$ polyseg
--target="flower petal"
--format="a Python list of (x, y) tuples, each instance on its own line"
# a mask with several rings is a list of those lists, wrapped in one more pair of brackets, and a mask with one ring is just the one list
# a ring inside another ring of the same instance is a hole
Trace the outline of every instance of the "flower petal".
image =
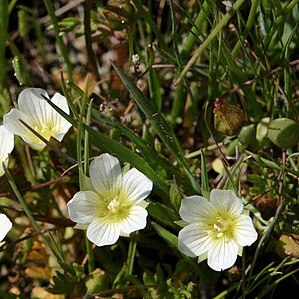
[(1, 242), (10, 230), (12, 228), (12, 224), (8, 217), (6, 215), (2, 214), (0, 214), (0, 242)]
[(16, 109), (11, 109), (11, 111), (3, 117), (3, 123), (6, 129), (11, 132), (11, 133), (19, 136), (34, 149), (38, 150), (42, 150), (46, 145), (46, 144), (20, 122), (20, 119), (33, 128), (37, 125), (35, 121), (36, 120), (29, 119), (25, 114), (20, 111)]
[[(191, 256), (188, 252), (192, 252), (194, 256), (198, 256), (203, 254), (208, 251), (211, 245), (211, 239), (207, 232), (201, 228), (199, 224), (190, 224), (185, 227), (179, 232), (178, 239), (179, 243), (178, 247), (180, 251), (187, 255)], [(188, 250), (187, 252), (186, 249), (187, 246)]]
[(74, 196), (67, 204), (69, 217), (72, 221), (83, 224), (86, 223), (90, 223), (95, 219), (96, 219), (99, 212), (101, 208), (101, 202), (99, 196), (95, 192), (91, 191), (78, 191)]
[(242, 246), (249, 246), (257, 240), (258, 235), (253, 225), (252, 220), (249, 216), (245, 215), (240, 215), (238, 218), (238, 223), (235, 229), (236, 229), (236, 233), (237, 243)]
[(132, 201), (138, 202), (146, 198), (150, 193), (153, 187), (153, 183), (142, 173), (135, 168), (133, 168), (124, 174), (123, 178), (122, 187), (123, 191), (127, 194), (128, 199)]
[(132, 206), (129, 214), (121, 223), (121, 232), (125, 234), (129, 234), (132, 232), (142, 229), (146, 226), (147, 210), (140, 206)]
[[(62, 140), (64, 136), (72, 125), (54, 109), (52, 107), (51, 112), (51, 116), (54, 126), (59, 128), (59, 133), (53, 136), (53, 137), (59, 141), (63, 141)], [(51, 100), (56, 106), (63, 110), (66, 114), (70, 113), (68, 105), (66, 98), (59, 93), (55, 93)]]
[(219, 240), (213, 242), (210, 246), (208, 253), (208, 264), (213, 270), (217, 271), (221, 271), (225, 269), (229, 268), (234, 265), (235, 261), (236, 261), (239, 247), (237, 243), (233, 241), (230, 241), (224, 238), (219, 238)]
[(180, 210), (179, 208), (179, 213), (182, 219), (187, 222), (190, 223), (197, 223), (203, 221), (210, 214), (211, 206), (211, 205), (206, 198), (200, 196), (194, 195), (196, 196), (191, 196), (186, 198), (182, 200)]
[(121, 168), (118, 159), (112, 156), (107, 153), (97, 157), (93, 160), (90, 165), (90, 176), (92, 184), (94, 188), (101, 196), (110, 198), (110, 199), (116, 196), (115, 192), (118, 192), (120, 187), (122, 177)]
[(6, 158), (8, 154), (10, 154), (12, 151), (14, 147), (14, 135), (10, 132), (2, 125), (0, 125), (0, 159)]
[(25, 143), (26, 142), (30, 141), (30, 138), (25, 137), (28, 136), (33, 136), (34, 134), (29, 131), (20, 121), (20, 119), (24, 121), (27, 124), (34, 127), (26, 115), (20, 111), (16, 109), (12, 108), (11, 111), (3, 116), (3, 123), (6, 129), (13, 134), (20, 136), (24, 139)]
[(87, 233), (87, 238), (92, 242), (98, 246), (110, 245), (116, 243), (120, 235), (120, 225), (109, 221), (110, 220), (104, 220), (104, 218), (99, 218), (95, 220), (88, 226)]
[(7, 165), (8, 159), (8, 155), (10, 154), (14, 147), (14, 135), (7, 130), (2, 124), (0, 127), (0, 175), (1, 177), (4, 173), (4, 171), (2, 163), (3, 163), (6, 165)]
[(221, 211), (226, 214), (231, 215), (237, 216), (241, 214), (243, 210), (244, 206), (242, 200), (235, 195), (231, 190), (225, 190), (213, 189), (210, 195), (210, 199), (211, 203), (215, 206), (218, 211)]
[[(50, 98), (45, 90), (38, 88), (26, 88), (19, 94), (18, 101), (19, 110), (23, 112), (29, 118), (35, 121), (38, 126), (42, 127), (48, 120), (50, 116), (50, 112), (53, 108), (42, 98), (41, 93), (48, 98)], [(32, 124), (27, 123), (30, 125)]]
[[(69, 114), (70, 113), (68, 104), (66, 98), (58, 92), (56, 92), (52, 98), (51, 99), (51, 100), (53, 103), (67, 114)], [(55, 111), (58, 116), (61, 116), (62, 119), (65, 120), (59, 113), (57, 113), (55, 109), (51, 109)]]

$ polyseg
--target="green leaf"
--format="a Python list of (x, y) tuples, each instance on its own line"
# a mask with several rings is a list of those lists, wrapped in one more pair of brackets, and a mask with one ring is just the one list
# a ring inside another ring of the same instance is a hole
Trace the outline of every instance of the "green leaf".
[(120, 77), (124, 84), (139, 107), (146, 116), (150, 121), (154, 128), (157, 132), (164, 143), (172, 153), (179, 162), (180, 159), (185, 160), (182, 150), (176, 137), (163, 116), (157, 112), (156, 108), (152, 101), (151, 101), (145, 96), (131, 79), (115, 64), (111, 62), (114, 68)]
[(123, 135), (130, 139), (131, 141), (143, 155), (147, 162), (151, 164), (154, 169), (160, 169), (167, 170), (172, 176), (176, 171), (175, 167), (167, 159), (162, 156), (160, 156), (157, 152), (150, 144), (146, 142), (137, 135), (131, 130), (115, 120), (104, 117), (100, 112), (95, 109), (92, 109), (92, 114), (93, 118), (99, 121), (104, 124), (110, 125), (111, 127), (119, 129)]
[(208, 175), (207, 170), (206, 161), (205, 156), (203, 151), (201, 151), (201, 188), (203, 192), (208, 192), (210, 191)]
[(176, 249), (178, 248), (178, 238), (173, 234), (156, 223), (152, 222), (152, 224), (157, 233), (172, 247)]
[(161, 223), (162, 223), (172, 228), (176, 229), (179, 227), (174, 222), (179, 220), (179, 217), (177, 213), (172, 209), (166, 206), (159, 203), (150, 203), (147, 208), (148, 211), (150, 215)]
[(122, 69), (112, 62), (111, 63), (112, 65), (121, 79), (124, 84), (139, 107), (149, 120), (156, 131), (165, 145), (170, 150), (177, 161), (181, 165), (182, 165), (195, 191), (200, 192), (200, 188), (198, 182), (195, 180), (190, 172), (189, 167), (186, 161), (182, 150), (176, 136), (168, 124), (163, 116), (157, 111), (155, 106), (152, 101), (147, 98), (130, 78), (124, 73)]
[(89, 274), (89, 275), (86, 281), (87, 293), (91, 295), (92, 294), (97, 293), (109, 287), (109, 279), (110, 281), (109, 275), (102, 270), (98, 268)]
[[(168, 193), (166, 185), (166, 181), (158, 175), (154, 169), (143, 159), (139, 156), (124, 146), (120, 144), (101, 133), (96, 131), (90, 127), (83, 123), (82, 125), (84, 129), (88, 131), (90, 137), (90, 141), (100, 149), (101, 151), (116, 155), (118, 158), (124, 162), (127, 162), (142, 172), (150, 179), (155, 183), (160, 192), (162, 192), (162, 196), (168, 197)], [(49, 104), (52, 107), (62, 116), (68, 121), (75, 127), (78, 127), (78, 123), (69, 115), (62, 110), (46, 97), (44, 98)]]

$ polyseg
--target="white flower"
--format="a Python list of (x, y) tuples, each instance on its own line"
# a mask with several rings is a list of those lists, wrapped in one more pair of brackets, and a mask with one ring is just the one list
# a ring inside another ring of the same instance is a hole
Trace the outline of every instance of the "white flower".
[(0, 127), (0, 176), (2, 176), (4, 174), (3, 163), (7, 166), (8, 160), (8, 156), (12, 151), (14, 147), (14, 135), (7, 130), (2, 124)]
[(12, 224), (8, 217), (6, 215), (2, 214), (0, 214), (0, 242), (1, 242), (10, 230), (12, 228)]
[(127, 236), (132, 232), (142, 229), (146, 226), (147, 211), (144, 207), (145, 203), (144, 199), (150, 194), (153, 184), (146, 176), (133, 167), (123, 175), (118, 159), (106, 153), (94, 159), (90, 165), (90, 178), (94, 190), (82, 191), (77, 192), (74, 196), (68, 203), (68, 212), (71, 220), (80, 224), (88, 224), (87, 233), (87, 238), (92, 242), (98, 246), (115, 244), (120, 236)]
[[(7, 114), (3, 118), (4, 125), (10, 132), (19, 136), (35, 150), (41, 150), (47, 145), (24, 125), (19, 121), (21, 120), (28, 125), (47, 140), (49, 141), (52, 136), (60, 142), (71, 126), (72, 125), (54, 109), (53, 109), (41, 95), (42, 94), (48, 98), (49, 98), (47, 92), (39, 88), (27, 88), (20, 93), (18, 99), (18, 105), (19, 109), (13, 109)], [(51, 100), (52, 102), (66, 113), (69, 114), (69, 108), (65, 97), (59, 93), (55, 93)]]
[(206, 198), (199, 196), (191, 196), (182, 200), (181, 206), (179, 212), (182, 219), (189, 224), (181, 230), (178, 237), (179, 243), (179, 250), (185, 254), (192, 257), (199, 256), (199, 260), (208, 259), (208, 265), (217, 272), (231, 267), (235, 263), (238, 254), (241, 255), (242, 247), (251, 245), (257, 238), (257, 233), (254, 228), (251, 218), (247, 215), (242, 214), (244, 206), (241, 199), (236, 196), (232, 191), (226, 190), (219, 190), (215, 189), (211, 191), (209, 202)]

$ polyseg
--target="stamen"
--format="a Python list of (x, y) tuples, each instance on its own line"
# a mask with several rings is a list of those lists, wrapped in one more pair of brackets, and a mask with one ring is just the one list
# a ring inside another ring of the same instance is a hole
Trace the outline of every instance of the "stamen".
[(117, 210), (119, 206), (119, 201), (115, 198), (108, 204), (107, 208), (113, 213), (117, 212)]

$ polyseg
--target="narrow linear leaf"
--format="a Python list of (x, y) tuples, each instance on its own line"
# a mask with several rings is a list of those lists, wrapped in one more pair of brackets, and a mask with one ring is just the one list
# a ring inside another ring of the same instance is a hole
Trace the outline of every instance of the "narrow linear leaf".
[(157, 203), (152, 202), (148, 205), (147, 209), (150, 215), (154, 218), (160, 223), (162, 223), (174, 229), (176, 229), (179, 227), (174, 222), (179, 220), (179, 216), (178, 215), (174, 210), (167, 206)]
[[(159, 176), (156, 172), (146, 161), (136, 154), (124, 146), (120, 144), (101, 133), (96, 131), (90, 127), (83, 123), (83, 128), (89, 132), (90, 140), (93, 143), (100, 149), (105, 152), (112, 154), (116, 154), (118, 158), (129, 163), (136, 168), (142, 172), (150, 179), (155, 182), (157, 187), (164, 197), (167, 198), (168, 191), (167, 185), (164, 179)], [(42, 95), (43, 97), (49, 104), (52, 107), (62, 116), (68, 121), (75, 127), (78, 127), (78, 123), (69, 115), (57, 106), (48, 98)]]
[(23, 121), (24, 120), (19, 119), (20, 123), (23, 125), (35, 135), (47, 145), (52, 150), (60, 157), (64, 159), (69, 162), (69, 163), (74, 165), (78, 163), (77, 160), (74, 159), (65, 153), (63, 152), (53, 144), (28, 125), (28, 124)]
[(176, 160), (184, 169), (191, 183), (194, 190), (200, 193), (200, 187), (198, 183), (194, 178), (190, 172), (189, 167), (179, 143), (174, 133), (168, 124), (165, 119), (156, 109), (154, 104), (147, 98), (130, 78), (125, 74), (121, 68), (111, 61), (111, 63), (114, 68), (124, 84), (139, 107), (149, 120), (156, 131), (167, 148), (171, 151), (174, 156)]
[(150, 179), (156, 183), (158, 188), (163, 192), (164, 196), (168, 193), (166, 184), (164, 179), (159, 176), (153, 168), (149, 166), (147, 162), (142, 158), (127, 148), (113, 140), (101, 133), (94, 130), (88, 126), (84, 125), (85, 130), (89, 131), (90, 137), (90, 141), (94, 143), (100, 149), (111, 154), (115, 154), (123, 161), (129, 162), (133, 166), (142, 172)]
[(159, 155), (153, 147), (142, 139), (137, 135), (130, 129), (126, 127), (116, 120), (112, 120), (105, 117), (96, 109), (92, 109), (92, 115), (94, 119), (104, 124), (106, 124), (112, 127), (120, 130), (123, 135), (130, 139), (133, 144), (138, 148), (143, 155), (145, 159), (149, 159), (149, 163), (154, 164), (151, 166), (155, 167), (160, 167), (166, 170), (173, 174), (176, 171), (174, 166), (166, 159), (162, 156)]
[(203, 52), (212, 41), (222, 29), (223, 27), (227, 25), (227, 24), (231, 18), (235, 13), (242, 5), (245, 1), (246, 0), (237, 0), (233, 5), (231, 9), (226, 13), (216, 26), (210, 33), (206, 39), (195, 52), (192, 57), (184, 68), (182, 72), (177, 80), (176, 84), (177, 84), (184, 78), (186, 74), (193, 65), (202, 54)]
[(151, 223), (158, 234), (172, 247), (176, 249), (178, 248), (178, 238), (173, 234), (156, 223), (154, 222)]
[(147, 98), (130, 78), (124, 73), (122, 69), (112, 62), (111, 62), (114, 68), (124, 84), (139, 107), (146, 116), (151, 122), (154, 128), (157, 132), (164, 143), (173, 154), (178, 161), (181, 159), (184, 161), (184, 156), (178, 141), (175, 135), (162, 115), (156, 111), (156, 109), (152, 102)]

